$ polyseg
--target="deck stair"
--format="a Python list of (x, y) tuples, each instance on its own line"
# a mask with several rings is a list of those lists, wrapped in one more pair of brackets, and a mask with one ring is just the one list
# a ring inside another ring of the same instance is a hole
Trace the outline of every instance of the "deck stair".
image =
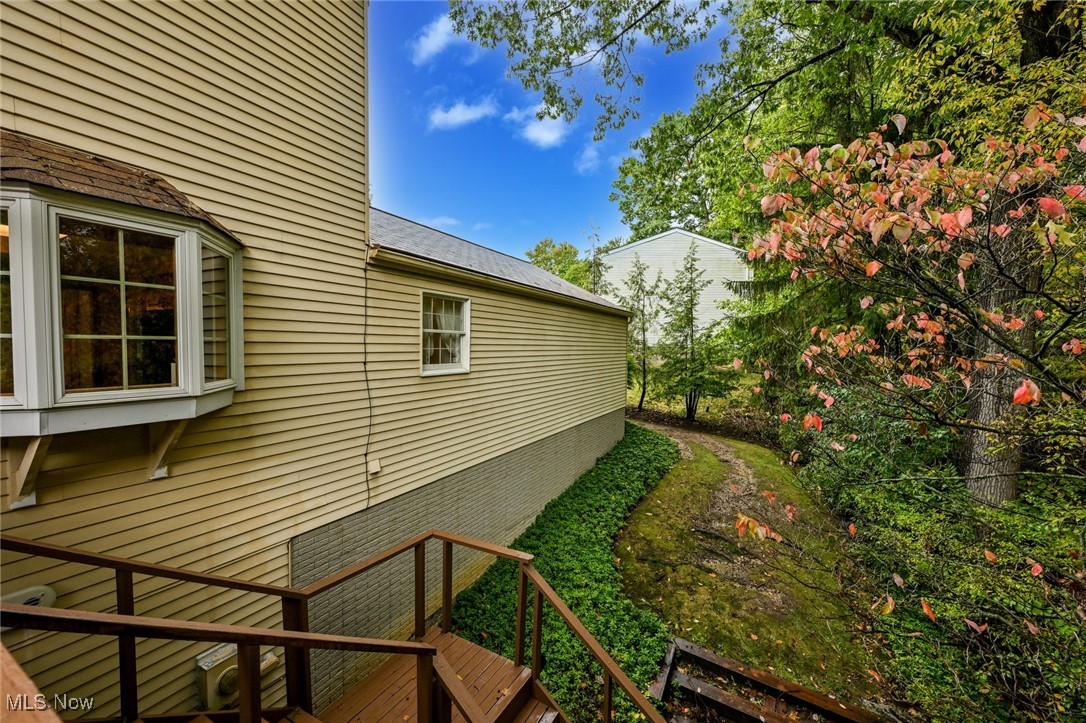
[[(730, 658), (725, 657), (683, 638), (675, 638), (669, 646), (660, 674), (649, 689), (649, 694), (667, 702), (673, 689), (677, 688), (711, 706), (727, 721), (749, 721), (764, 723), (787, 723), (799, 720), (828, 720), (843, 723), (879, 723), (881, 718), (869, 711), (849, 704)], [(726, 679), (751, 695), (745, 696), (724, 690), (721, 686), (689, 672), (693, 669), (705, 670), (721, 679)], [(682, 660), (691, 666), (683, 671)], [(671, 723), (680, 723), (681, 718), (673, 718)]]
[[(450, 633), (432, 627), (419, 642), (434, 645), (468, 691), (487, 720), (496, 723), (566, 721), (566, 715), (545, 696), (534, 690), (530, 669)], [(391, 659), (319, 715), (323, 723), (382, 722), (397, 723), (416, 720), (415, 713), (417, 707), (414, 668), (410, 661), (401, 657)], [(452, 710), (452, 721), (464, 721), (458, 710)]]
[[(649, 723), (666, 723), (660, 714), (534, 567), (530, 554), (441, 530), (428, 530), (300, 589), (248, 581), (0, 535), (0, 550), (115, 570), (115, 613), (0, 603), (0, 614), (8, 627), (112, 637), (117, 643), (121, 716), (98, 723), (364, 723), (375, 721), (434, 723), (569, 723), (540, 680), (543, 609), (548, 605), (587, 649), (602, 672), (601, 720), (611, 721), (615, 693), (623, 694)], [(236, 644), (238, 662), (238, 709), (234, 711), (183, 712), (164, 715), (140, 715), (136, 638)], [(414, 557), (414, 629), (411, 641), (320, 634), (309, 631), (310, 600), (402, 554)], [(452, 634), (454, 547), (463, 547), (516, 562), (518, 573), (515, 656), (512, 661)], [(135, 611), (134, 576), (140, 574), (280, 598), (282, 628), (259, 628), (141, 616)], [(391, 654), (389, 661), (325, 710), (314, 716), (311, 650)], [(286, 708), (265, 708), (261, 699), (261, 649), (283, 647)], [(427, 629), (426, 545), (433, 540), (442, 546), (440, 627)]]

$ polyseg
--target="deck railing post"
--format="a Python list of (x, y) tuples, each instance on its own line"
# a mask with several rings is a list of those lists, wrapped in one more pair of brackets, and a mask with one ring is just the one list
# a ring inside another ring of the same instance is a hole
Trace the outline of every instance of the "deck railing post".
[(414, 634), (416, 639), (421, 639), (425, 636), (426, 602), (426, 574), (425, 541), (414, 545), (415, 585), (415, 627)]
[[(118, 635), (120, 701), (122, 718), (128, 723), (132, 723), (139, 718), (138, 703), (138, 678), (136, 658), (136, 643), (134, 635)], [(134, 615), (134, 593), (133, 572), (125, 570), (117, 570), (115, 574), (117, 613), (123, 615)]]
[(604, 670), (603, 703), (603, 722), (608, 723), (612, 720), (613, 690), (613, 682), (610, 674)]
[(259, 645), (240, 643), (237, 646), (238, 672), (239, 709), (239, 723), (260, 723), (262, 717), (261, 704), (260, 659), (260, 650)]
[(435, 680), (434, 687), (433, 685), (435, 701), (434, 705), (435, 709), (435, 719), (436, 723), (451, 723), (453, 711), (453, 702), (451, 696), (444, 688), (440, 681)]
[(541, 658), (542, 627), (543, 597), (542, 592), (538, 586), (535, 587), (533, 619), (532, 646), (531, 657), (532, 678), (537, 679), (540, 677), (542, 663)]
[(526, 563), (522, 562), (518, 566), (518, 588), (516, 622), (515, 665), (521, 667), (524, 663), (526, 618), (527, 575)]
[(442, 628), (445, 633), (451, 632), (451, 619), (453, 595), (453, 542), (443, 541), (443, 568), (442, 591)]
[[(308, 648), (291, 646), (286, 648), (284, 653), (286, 670), (285, 674), (287, 705), (291, 707), (298, 707), (309, 713), (313, 712), (310, 664), (310, 652)], [(303, 632), (309, 632), (308, 607), (308, 600), (301, 598), (293, 598), (283, 597), (282, 602), (282, 614), (284, 630)]]
[(417, 706), (417, 723), (432, 723), (434, 710), (435, 685), (434, 676), (434, 661), (431, 655), (422, 654), (417, 656), (417, 672), (416, 676), (417, 688), (416, 692)]

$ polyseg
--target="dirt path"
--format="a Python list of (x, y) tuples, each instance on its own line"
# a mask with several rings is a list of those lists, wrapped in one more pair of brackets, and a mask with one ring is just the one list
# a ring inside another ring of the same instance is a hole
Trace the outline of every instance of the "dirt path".
[[(635, 421), (676, 441), (683, 459), (633, 513), (615, 548), (629, 596), (655, 609), (678, 634), (730, 657), (748, 662), (827, 693), (863, 695), (873, 690), (867, 672), (869, 654), (840, 595), (838, 530), (826, 511), (797, 485), (788, 467), (781, 466), (775, 453), (761, 447), (686, 428)], [(781, 540), (740, 537), (735, 523), (744, 515), (767, 525)]]

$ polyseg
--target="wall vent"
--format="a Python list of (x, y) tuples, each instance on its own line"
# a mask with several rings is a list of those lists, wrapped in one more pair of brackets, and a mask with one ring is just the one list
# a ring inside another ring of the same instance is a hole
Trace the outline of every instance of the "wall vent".
[[(31, 606), (54, 607), (56, 600), (56, 592), (50, 587), (41, 585), (24, 588), (13, 592), (3, 594), (0, 598), (5, 603), (19, 604)], [(6, 632), (12, 628), (2, 627), (0, 632)]]

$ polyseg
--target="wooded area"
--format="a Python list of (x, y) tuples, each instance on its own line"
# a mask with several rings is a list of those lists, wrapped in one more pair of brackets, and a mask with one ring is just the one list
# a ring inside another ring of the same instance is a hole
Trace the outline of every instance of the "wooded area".
[[(680, 52), (727, 25), (718, 60), (700, 68), (698, 100), (686, 111), (662, 116), (620, 165), (613, 194), (635, 241), (675, 226), (746, 246), (756, 273), (713, 348), (739, 350), (734, 366), (763, 376), (755, 395), (765, 413), (780, 421), (777, 437), (785, 457), (843, 520), (842, 543), (869, 573), (856, 590), (886, 647), (886, 688), (933, 718), (1059, 719), (1086, 708), (1086, 410), (1086, 249), (1081, 232), (1086, 213), (1086, 52), (1083, 2), (877, 3), (751, 1), (730, 3), (630, 0), (476, 3), (453, 0), (456, 29), (485, 46), (507, 48), (513, 76), (542, 96), (553, 117), (573, 118), (587, 94), (598, 100), (597, 135), (637, 117), (636, 88), (644, 81), (629, 60), (640, 42)], [(654, 392), (652, 353), (634, 342), (632, 364), (650, 397)], [(638, 314), (653, 280), (647, 277), (618, 290)], [(674, 396), (665, 343), (657, 393)], [(717, 372), (733, 369), (730, 354), (709, 364)], [(635, 317), (633, 340), (644, 339), (642, 317)], [(686, 383), (695, 411), (702, 392)], [(576, 71), (591, 62), (595, 81)], [(665, 318), (679, 307), (664, 299)]]

